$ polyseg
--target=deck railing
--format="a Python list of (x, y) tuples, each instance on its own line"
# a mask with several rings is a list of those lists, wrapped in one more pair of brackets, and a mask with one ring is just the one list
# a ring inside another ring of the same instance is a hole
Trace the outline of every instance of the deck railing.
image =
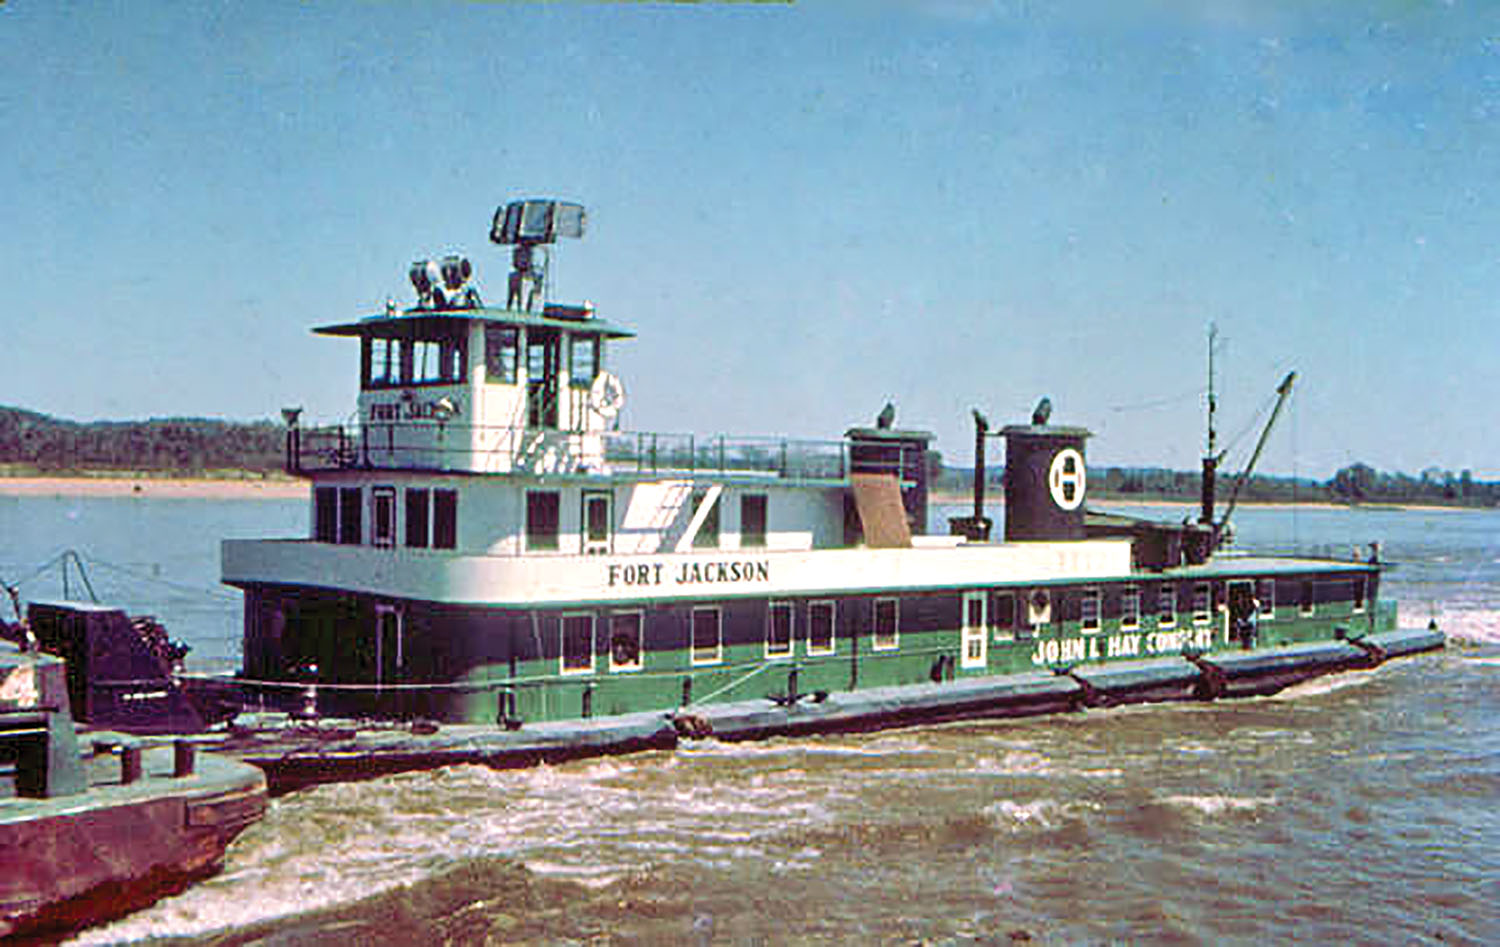
[(849, 474), (848, 442), (767, 437), (738, 437), (627, 431), (582, 431), (410, 421), (406, 422), (334, 424), (287, 429), (287, 469), (295, 474), (335, 470), (396, 469), (444, 472), (499, 472), (536, 470), (597, 474), (624, 473), (668, 476), (676, 474), (746, 475), (795, 480), (842, 480)]

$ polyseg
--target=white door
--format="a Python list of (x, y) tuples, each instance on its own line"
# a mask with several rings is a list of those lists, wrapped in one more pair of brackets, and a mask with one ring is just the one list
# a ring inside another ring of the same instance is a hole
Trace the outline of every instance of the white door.
[(986, 592), (965, 592), (963, 598), (963, 623), (961, 639), (961, 667), (965, 669), (984, 669), (987, 664), (987, 651)]

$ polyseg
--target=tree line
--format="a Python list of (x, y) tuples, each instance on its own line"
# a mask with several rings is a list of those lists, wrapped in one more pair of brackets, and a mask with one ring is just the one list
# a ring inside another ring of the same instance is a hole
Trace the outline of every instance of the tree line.
[(282, 470), (284, 460), (284, 428), (270, 421), (242, 422), (195, 418), (172, 418), (131, 421), (72, 422), (25, 410), (0, 406), (0, 463), (49, 475), (111, 470), (141, 471), (180, 475), (229, 470), (263, 473)]
[[(22, 409), (0, 406), (0, 464), (45, 473), (61, 474), (122, 470), (181, 475), (230, 470), (261, 474), (282, 470), (284, 461), (285, 427), (272, 421), (239, 422), (196, 418), (173, 418), (132, 421), (73, 422)], [(1239, 499), (1254, 502), (1410, 503), (1474, 506), (1500, 506), (1500, 482), (1476, 480), (1469, 469), (1457, 473), (1432, 467), (1418, 475), (1381, 472), (1361, 462), (1344, 467), (1327, 480), (1257, 475), (1246, 481)], [(1200, 473), (1154, 468), (1096, 467), (1087, 471), (1093, 496), (1105, 498), (1198, 502)], [(932, 486), (939, 491), (967, 493), (972, 490), (973, 468), (946, 467), (934, 450)], [(1003, 468), (989, 468), (986, 479), (995, 497), (1003, 491)], [(1233, 489), (1234, 477), (1221, 473), (1217, 497), (1226, 502)]]
[[(1327, 480), (1253, 474), (1240, 490), (1239, 499), (1246, 502), (1412, 504), (1485, 507), (1500, 506), (1500, 482), (1475, 480), (1471, 471), (1454, 472), (1431, 467), (1419, 475), (1380, 472), (1361, 462), (1343, 468)], [(1198, 503), (1200, 498), (1200, 473), (1152, 468), (1090, 467), (1088, 471), (1089, 493), (1096, 498)], [(972, 492), (973, 474), (972, 468), (945, 468), (934, 486), (942, 492)], [(1236, 476), (1220, 473), (1216, 491), (1219, 504), (1227, 502), (1233, 492)], [(987, 471), (986, 481), (992, 496), (998, 496), (1003, 489), (1003, 470)]]

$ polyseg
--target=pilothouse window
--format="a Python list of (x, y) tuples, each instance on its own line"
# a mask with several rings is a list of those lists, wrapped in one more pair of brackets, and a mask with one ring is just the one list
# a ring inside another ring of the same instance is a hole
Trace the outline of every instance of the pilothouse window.
[(517, 380), (517, 369), (519, 357), (519, 329), (513, 326), (492, 326), (486, 326), (486, 380), (490, 383), (515, 384)]
[(365, 361), (363, 375), (365, 389), (376, 389), (410, 385), (462, 383), (465, 378), (465, 341), (463, 336), (442, 334), (424, 338), (367, 338), (364, 348)]
[(598, 351), (598, 339), (593, 336), (574, 336), (571, 343), (570, 382), (573, 387), (585, 388), (591, 385), (598, 373), (599, 366)]

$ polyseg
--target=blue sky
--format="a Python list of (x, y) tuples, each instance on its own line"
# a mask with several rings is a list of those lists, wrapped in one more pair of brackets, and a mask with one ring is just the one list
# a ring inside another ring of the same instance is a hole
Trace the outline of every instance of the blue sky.
[(554, 268), (559, 298), (584, 299), (641, 334), (611, 353), (630, 394), (624, 424), (646, 430), (835, 437), (895, 400), (901, 424), (934, 430), (950, 462), (969, 463), (971, 405), (1000, 422), (1025, 419), (1043, 393), (1053, 398), (1054, 420), (1093, 428), (1092, 463), (1195, 467), (1201, 450), (1206, 325), (1221, 331), (1221, 431), (1242, 463), (1255, 437), (1249, 426), (1286, 370), (1299, 370), (1299, 390), (1262, 469), (1321, 477), (1352, 461), (1414, 472), (1435, 464), (1500, 479), (1500, 5), (1462, 2), (964, 2), (801, 3), (795, 6), (373, 3), (57, 4), (12, 0), (1, 5), (0, 260), (7, 276), (0, 402), (79, 419), (190, 415), (263, 418), (298, 403), (315, 419), (343, 419), (354, 408), (354, 346), (306, 330), (413, 300), (405, 269), (412, 260), (461, 249), (474, 259), (481, 291), (503, 299), (507, 257), (485, 239), (493, 208), (514, 197), (552, 194), (590, 207), (589, 235), (562, 247)]

